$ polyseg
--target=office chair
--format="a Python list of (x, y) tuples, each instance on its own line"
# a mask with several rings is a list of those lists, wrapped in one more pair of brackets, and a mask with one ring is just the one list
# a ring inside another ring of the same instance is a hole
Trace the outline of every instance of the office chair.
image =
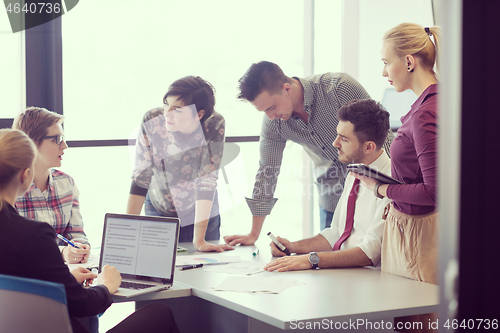
[(0, 332), (15, 332), (22, 333), (26, 332), (49, 333), (71, 333), (72, 330), (67, 308), (65, 288), (63, 284), (0, 274)]

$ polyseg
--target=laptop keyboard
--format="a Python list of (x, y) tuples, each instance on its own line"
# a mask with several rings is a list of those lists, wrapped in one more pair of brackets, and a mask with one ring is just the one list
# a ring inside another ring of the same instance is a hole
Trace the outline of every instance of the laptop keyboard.
[(120, 287), (121, 288), (139, 290), (145, 289), (149, 288), (157, 286), (155, 285), (147, 284), (134, 282), (124, 281), (122, 281)]

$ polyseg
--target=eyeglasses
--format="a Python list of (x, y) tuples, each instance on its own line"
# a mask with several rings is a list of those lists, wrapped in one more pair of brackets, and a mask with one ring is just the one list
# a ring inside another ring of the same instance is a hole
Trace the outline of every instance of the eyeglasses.
[(54, 136), (45, 136), (41, 138), (41, 140), (50, 139), (56, 139), (53, 141), (59, 145), (64, 141), (64, 135), (56, 135)]

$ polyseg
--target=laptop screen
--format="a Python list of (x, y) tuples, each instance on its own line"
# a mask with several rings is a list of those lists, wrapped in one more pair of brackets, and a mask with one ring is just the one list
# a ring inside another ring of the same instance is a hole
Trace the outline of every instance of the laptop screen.
[(106, 265), (115, 266), (124, 278), (128, 278), (166, 283), (172, 283), (174, 271), (179, 229), (179, 219), (173, 218), (117, 214), (106, 214), (101, 247), (100, 264), (101, 269)]

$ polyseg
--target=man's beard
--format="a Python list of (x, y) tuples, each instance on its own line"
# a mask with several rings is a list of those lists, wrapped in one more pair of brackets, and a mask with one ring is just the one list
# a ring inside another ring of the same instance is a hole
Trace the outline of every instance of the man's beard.
[(350, 155), (339, 156), (340, 163), (341, 162), (345, 164), (356, 163), (360, 163), (360, 161), (364, 158), (363, 147), (361, 144), (360, 147), (354, 152)]

